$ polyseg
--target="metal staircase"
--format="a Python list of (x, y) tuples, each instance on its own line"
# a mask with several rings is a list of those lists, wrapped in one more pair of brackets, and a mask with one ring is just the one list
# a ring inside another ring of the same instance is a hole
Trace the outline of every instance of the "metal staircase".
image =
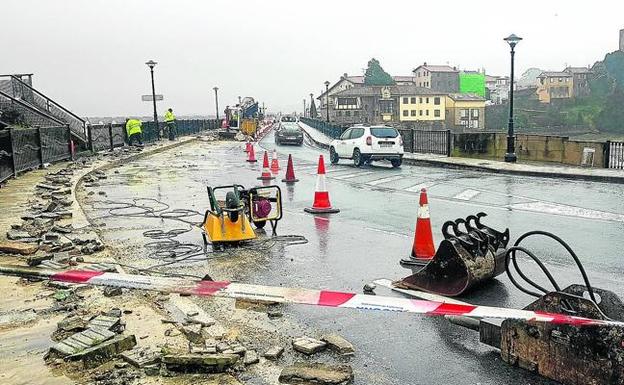
[(72, 135), (82, 141), (87, 143), (87, 122), (47, 96), (32, 87), (32, 74), (19, 74), (15, 75), (0, 75), (0, 111), (5, 111), (9, 109), (13, 109), (18, 111), (23, 115), (25, 120), (29, 125), (43, 127), (48, 126), (69, 125)]

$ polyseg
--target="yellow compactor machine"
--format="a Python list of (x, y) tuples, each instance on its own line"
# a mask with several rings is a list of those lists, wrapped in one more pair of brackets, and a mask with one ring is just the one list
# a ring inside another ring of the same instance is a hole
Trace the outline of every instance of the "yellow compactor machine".
[[(210, 209), (206, 210), (202, 230), (202, 234), (205, 246), (211, 244), (214, 249), (221, 249), (227, 245), (237, 246), (242, 242), (252, 240), (257, 237), (252, 225), (259, 229), (263, 229), (267, 222), (271, 224), (273, 234), (275, 234), (277, 223), (282, 217), (281, 189), (277, 186), (266, 186), (247, 189), (241, 185), (227, 185), (229, 186), (208, 187)], [(219, 195), (224, 195), (224, 199), (219, 199)]]

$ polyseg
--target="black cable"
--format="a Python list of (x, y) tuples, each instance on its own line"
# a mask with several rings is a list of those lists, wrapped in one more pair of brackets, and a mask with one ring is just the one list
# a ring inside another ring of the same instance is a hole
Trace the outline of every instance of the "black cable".
[(226, 249), (221, 251), (209, 250), (197, 244), (179, 242), (176, 237), (187, 232), (192, 231), (194, 227), (200, 227), (203, 223), (189, 219), (195, 216), (199, 216), (203, 218), (204, 214), (190, 209), (171, 209), (168, 204), (153, 198), (135, 198), (130, 202), (106, 200), (93, 203), (94, 209), (107, 210), (110, 217), (154, 218), (179, 221), (187, 224), (189, 228), (176, 228), (168, 230), (153, 229), (143, 232), (143, 236), (154, 240), (143, 245), (152, 252), (146, 257), (162, 262), (145, 268), (141, 268), (129, 265), (118, 264), (142, 272), (153, 272), (167, 276), (182, 276), (202, 278), (194, 275), (160, 272), (154, 269), (182, 262), (192, 263), (205, 261), (213, 258), (230, 256), (242, 249), (264, 252), (268, 251), (278, 244), (284, 246), (305, 244), (309, 241), (302, 235), (280, 235), (269, 238), (252, 240), (240, 245), (235, 249)]
[(506, 272), (511, 282), (520, 290), (525, 293), (539, 298), (540, 294), (529, 290), (518, 283), (512, 275), (509, 262), (512, 262), (517, 274), (526, 282), (530, 285), (545, 294), (549, 291), (533, 281), (524, 274), (517, 263), (516, 256), (517, 251), (523, 252), (535, 261), (554, 287), (556, 291), (560, 292), (561, 288), (548, 269), (541, 261), (541, 260), (527, 249), (523, 247), (519, 246), (522, 241), (531, 236), (536, 235), (542, 235), (557, 241), (560, 245), (564, 247), (569, 254), (574, 260), (580, 272), (590, 297), (593, 302), (597, 304), (595, 295), (585, 270), (579, 258), (569, 245), (559, 237), (549, 232), (538, 230), (534, 230), (526, 233), (519, 237), (514, 244), (514, 246), (509, 248), (506, 252), (505, 257), (505, 266)]

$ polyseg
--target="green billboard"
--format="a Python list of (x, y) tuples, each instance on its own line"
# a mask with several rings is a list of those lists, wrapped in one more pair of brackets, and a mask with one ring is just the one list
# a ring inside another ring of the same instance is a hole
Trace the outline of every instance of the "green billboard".
[(459, 87), (460, 93), (465, 94), (469, 93), (478, 95), (485, 98), (485, 74), (479, 73), (469, 73), (461, 72), (459, 75)]

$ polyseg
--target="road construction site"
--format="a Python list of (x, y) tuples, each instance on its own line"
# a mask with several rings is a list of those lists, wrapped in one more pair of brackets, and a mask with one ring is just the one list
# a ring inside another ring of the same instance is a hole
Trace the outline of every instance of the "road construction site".
[[(98, 270), (199, 280), (362, 293), (365, 286), (369, 295), (404, 298), (403, 294), (371, 283), (379, 279), (399, 280), (412, 274), (412, 268), (401, 267), (399, 261), (410, 257), (422, 188), (426, 189), (435, 248), (444, 238), (441, 230), (446, 222), (484, 212), (481, 222), (501, 232), (508, 228), (512, 245), (520, 235), (533, 230), (549, 231), (567, 242), (578, 256), (593, 287), (609, 290), (622, 297), (620, 256), (624, 226), (624, 185), (529, 177), (406, 165), (396, 169), (382, 162), (357, 169), (347, 161), (325, 165), (326, 190), (337, 213), (317, 215), (305, 212), (316, 196), (319, 154), (328, 155), (307, 136), (302, 147), (275, 145), (271, 130), (253, 146), (258, 162), (248, 162), (245, 142), (219, 141), (203, 136), (159, 151), (100, 156), (82, 163), (54, 166), (48, 171), (63, 183), (54, 184), (43, 169), (24, 176), (36, 189), (8, 185), (5, 191), (15, 191), (14, 202), (2, 199), (2, 208), (11, 214), (2, 220), (3, 230), (17, 232), (28, 230), (15, 225), (42, 200), (69, 184), (74, 202), (67, 203), (73, 215), (53, 219), (52, 225), (70, 228), (62, 237), (78, 242), (28, 256), (2, 255), (2, 264), (32, 264), (49, 268), (81, 270), (85, 263), (105, 264)], [(110, 287), (95, 288), (89, 285), (61, 284), (32, 279), (0, 277), (0, 287), (10, 295), (0, 301), (0, 332), (7, 343), (0, 347), (0, 381), (11, 384), (31, 383), (26, 373), (36, 370), (39, 383), (141, 383), (237, 383), (262, 384), (295, 383), (311, 373), (313, 363), (326, 377), (316, 383), (395, 384), (464, 383), (477, 384), (559, 384), (539, 374), (539, 370), (504, 363), (499, 350), (480, 341), (479, 333), (449, 322), (447, 318), (397, 312), (359, 310), (278, 303), (274, 300), (210, 298)], [(247, 188), (264, 185), (280, 186), (283, 211), (274, 236), (269, 226), (254, 231), (258, 238), (241, 247), (216, 250), (204, 245), (201, 228), (206, 210), (212, 205), (206, 187), (241, 185)], [(47, 350), (92, 323), (97, 316), (105, 317), (96, 321), (125, 325), (125, 331), (113, 326), (110, 339), (119, 351), (105, 359)], [(537, 299), (517, 289), (504, 273), (492, 279), (483, 280), (456, 299), (471, 304), (520, 310)], [(522, 244), (544, 263), (561, 288), (584, 281), (568, 251), (549, 238), (531, 238)], [(538, 265), (519, 257), (525, 275), (552, 290)], [(264, 150), (271, 159), (275, 150), (280, 169), (272, 173), (274, 179), (262, 182)], [(297, 183), (284, 183), (287, 156), (291, 155)], [(219, 364), (192, 361), (219, 352), (222, 356)], [(184, 374), (190, 368), (223, 373), (200, 376)], [(140, 366), (127, 354), (141, 350), (145, 358)], [(23, 337), (33, 342), (28, 347), (17, 344)]]

